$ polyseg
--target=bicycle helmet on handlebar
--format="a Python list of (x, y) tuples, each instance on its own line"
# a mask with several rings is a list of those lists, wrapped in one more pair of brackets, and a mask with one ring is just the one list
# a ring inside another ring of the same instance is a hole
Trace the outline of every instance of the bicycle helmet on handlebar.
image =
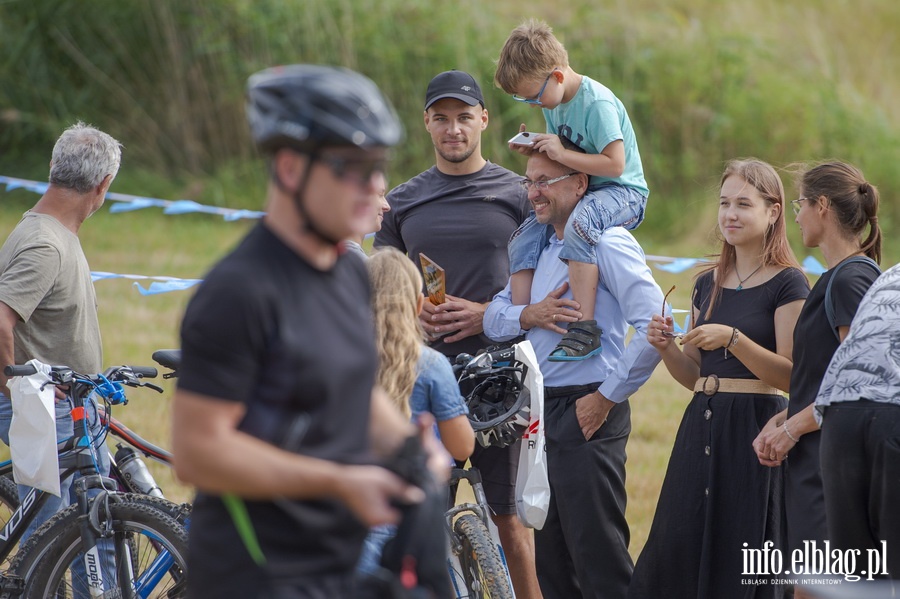
[[(531, 400), (529, 391), (524, 385), (527, 368), (526, 364), (514, 360), (507, 362), (474, 369), (470, 367), (465, 368), (459, 382), (461, 390), (465, 396), (469, 412), (469, 420), (475, 433), (476, 439), (482, 446), (506, 447), (520, 439), (529, 425), (531, 416), (530, 410)], [(480, 359), (476, 357), (473, 363)]]
[(250, 76), (247, 86), (247, 114), (253, 139), (261, 151), (270, 154), (283, 147), (289, 147), (301, 153), (313, 154), (321, 148), (336, 146), (353, 146), (361, 148), (388, 147), (396, 145), (402, 137), (402, 126), (392, 106), (377, 87), (369, 78), (346, 68), (317, 65), (288, 65), (266, 69)]

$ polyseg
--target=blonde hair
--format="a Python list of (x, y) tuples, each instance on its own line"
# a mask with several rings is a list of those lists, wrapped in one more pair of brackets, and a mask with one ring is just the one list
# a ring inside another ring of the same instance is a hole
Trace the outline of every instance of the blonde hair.
[[(768, 205), (780, 205), (778, 218), (765, 232), (762, 256), (762, 264), (775, 266), (801, 268), (791, 248), (786, 235), (785, 212), (785, 193), (782, 181), (775, 169), (767, 163), (755, 158), (734, 159), (727, 163), (719, 184), (720, 189), (729, 177), (738, 176), (759, 192)], [(715, 270), (715, 281), (706, 315), (708, 319), (722, 294), (722, 285), (728, 273), (735, 268), (736, 253), (735, 248), (723, 239), (721, 251), (714, 266), (705, 270), (699, 274)]]
[(424, 333), (418, 320), (417, 305), (423, 285), (422, 276), (411, 260), (396, 248), (386, 247), (375, 252), (367, 262), (372, 288), (372, 301), (376, 332), (376, 345), (380, 362), (376, 381), (388, 394), (407, 418), (411, 415), (409, 400), (418, 374), (417, 367), (424, 339)]
[(552, 29), (546, 22), (535, 19), (528, 19), (513, 30), (503, 46), (498, 61), (494, 79), (495, 84), (509, 94), (515, 94), (520, 85), (525, 82), (538, 81), (546, 77), (555, 69), (568, 66), (568, 56), (564, 47), (552, 33)]

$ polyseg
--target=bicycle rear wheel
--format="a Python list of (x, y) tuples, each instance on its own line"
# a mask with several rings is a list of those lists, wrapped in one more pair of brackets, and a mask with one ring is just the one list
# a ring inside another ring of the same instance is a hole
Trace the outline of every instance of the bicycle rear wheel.
[(461, 568), (460, 575), (466, 586), (463, 597), (485, 599), (512, 599), (513, 594), (510, 588), (507, 571), (484, 523), (475, 514), (463, 514), (453, 524), (453, 530), (461, 545), (461, 551), (458, 557)]
[[(185, 583), (187, 534), (183, 527), (167, 514), (148, 503), (139, 500), (118, 498), (108, 505), (112, 520), (112, 543), (115, 548), (113, 564), (104, 563), (102, 558), (97, 565), (104, 582), (104, 590), (109, 593), (113, 586), (119, 593), (113, 591), (109, 596), (160, 598), (184, 597), (186, 593)], [(76, 506), (71, 506), (46, 523), (23, 548), (13, 565), (13, 572), (27, 581), (23, 599), (68, 598), (83, 595), (88, 587), (88, 577), (82, 568), (72, 566), (82, 564), (84, 559), (79, 518)]]

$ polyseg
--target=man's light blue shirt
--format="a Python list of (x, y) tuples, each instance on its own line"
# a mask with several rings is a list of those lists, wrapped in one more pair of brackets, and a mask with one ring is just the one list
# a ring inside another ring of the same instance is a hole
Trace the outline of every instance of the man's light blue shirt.
[[(622, 227), (614, 227), (605, 232), (595, 247), (600, 277), (594, 314), (602, 333), (602, 352), (596, 356), (577, 362), (551, 362), (546, 359), (561, 339), (561, 335), (538, 327), (525, 331), (520, 327), (520, 316), (525, 306), (512, 304), (509, 284), (494, 297), (485, 314), (484, 329), (486, 336), (499, 341), (508, 340), (524, 333), (533, 345), (540, 364), (545, 386), (554, 387), (586, 384), (603, 380), (599, 390), (604, 397), (618, 404), (628, 398), (647, 380), (660, 360), (659, 353), (646, 341), (647, 328), (653, 314), (660, 312), (664, 296), (652, 276), (641, 247), (631, 234)], [(534, 276), (530, 303), (537, 303), (568, 280), (568, 267), (558, 257), (564, 243), (554, 235), (540, 257)], [(629, 324), (636, 331), (626, 348), (625, 340)], [(562, 298), (572, 299), (571, 289)]]

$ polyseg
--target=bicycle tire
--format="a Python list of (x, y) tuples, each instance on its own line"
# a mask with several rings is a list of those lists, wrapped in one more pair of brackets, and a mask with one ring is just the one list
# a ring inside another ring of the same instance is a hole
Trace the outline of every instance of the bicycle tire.
[(453, 524), (453, 531), (458, 537), (461, 548), (459, 559), (462, 579), (465, 583), (467, 593), (464, 597), (483, 599), (512, 599), (513, 595), (506, 570), (488, 530), (483, 521), (474, 514), (463, 514)]
[[(183, 526), (149, 502), (118, 497), (109, 506), (114, 537), (126, 546), (135, 578), (145, 574), (163, 546), (175, 562), (162, 575), (162, 579), (146, 597), (185, 597), (187, 534)], [(69, 566), (76, 560), (82, 560), (81, 545), (80, 514), (75, 506), (70, 506), (43, 525), (22, 549), (13, 564), (11, 571), (26, 581), (23, 599), (44, 599), (48, 597), (73, 597), (73, 573)], [(104, 580), (115, 580), (115, 574), (104, 572)], [(123, 591), (122, 585), (115, 584), (118, 590)]]
[[(12, 515), (20, 504), (18, 493), (18, 488), (11, 476), (0, 475), (0, 527), (5, 526), (10, 520)], [(16, 549), (13, 549), (7, 557), (2, 562), (0, 569), (6, 571), (15, 555)]]
[(14, 511), (19, 505), (18, 488), (12, 477), (3, 475), (4, 476), (0, 476), (0, 503), (3, 507)]
[[(42, 543), (43, 550), (34, 550), (34, 546), (40, 542), (34, 538), (46, 534), (57, 534), (61, 527), (58, 521), (72, 517), (62, 515), (66, 510), (75, 511), (75, 506), (69, 506), (55, 514), (39, 528), (35, 532), (22, 546), (19, 559), (12, 560), (16, 555), (10, 558), (12, 564), (8, 570), (12, 573), (17, 573), (24, 577), (30, 577), (34, 569), (35, 562), (40, 559), (41, 551), (45, 551), (47, 543)], [(121, 493), (116, 495), (117, 501), (141, 503), (161, 511), (173, 519), (186, 530), (188, 525), (193, 506), (189, 503), (176, 504), (168, 499), (143, 494)], [(46, 533), (41, 529), (45, 527), (54, 529), (50, 533)]]

